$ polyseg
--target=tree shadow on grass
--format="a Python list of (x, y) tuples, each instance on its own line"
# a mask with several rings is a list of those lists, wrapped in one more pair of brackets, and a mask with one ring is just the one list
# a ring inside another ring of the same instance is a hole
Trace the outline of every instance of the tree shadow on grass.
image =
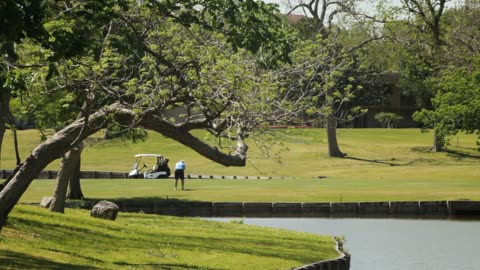
[[(383, 164), (391, 166), (396, 166), (407, 165), (409, 164), (399, 164), (391, 162), (384, 160), (368, 159), (353, 157), (349, 156), (345, 156), (344, 158), (358, 161), (370, 162), (371, 163)], [(413, 163), (412, 161), (411, 163)]]
[[(459, 159), (469, 158), (474, 159), (480, 159), (480, 151), (474, 148), (468, 147), (456, 147), (456, 149), (444, 149), (443, 152), (447, 153), (448, 156), (453, 157)], [(426, 153), (432, 153), (431, 147), (413, 147), (412, 146), (411, 151), (415, 152)]]
[(401, 162), (395, 163), (395, 159), (393, 158), (389, 160), (370, 159), (353, 157), (345, 157), (343, 158), (354, 160), (367, 162), (380, 164), (384, 164), (392, 167), (409, 166), (418, 163), (422, 163), (432, 165), (440, 165), (442, 162), (438, 160), (431, 158), (418, 158), (411, 160), (407, 162), (399, 163)]
[(474, 159), (479, 159), (480, 161), (480, 150), (477, 154), (473, 153), (469, 153), (464, 151), (447, 149), (445, 151), (449, 157), (450, 156), (459, 159), (469, 158)]
[(2, 251), (0, 255), (0, 261), (1, 269), (32, 269), (55, 270), (67, 269), (72, 270), (85, 270), (98, 269), (91, 266), (68, 264), (55, 262), (44, 258), (33, 256), (26, 254), (10, 251)]
[[(359, 161), (388, 165), (393, 167), (394, 166), (406, 166), (411, 165), (415, 163), (422, 162), (430, 163), (434, 164), (439, 162), (435, 159), (417, 158), (412, 160), (404, 163), (396, 162), (394, 158), (385, 160), (371, 159), (360, 158), (358, 157), (346, 156), (343, 158)], [(480, 159), (480, 152), (476, 153), (472, 153), (473, 148), (467, 148), (466, 147), (467, 151), (447, 149), (443, 150), (449, 156), (458, 159), (471, 159), (476, 162)], [(431, 147), (412, 147), (411, 151), (415, 152), (426, 153), (431, 153)]]
[(345, 159), (349, 159), (359, 161), (388, 165), (392, 167), (399, 166), (407, 166), (422, 162), (425, 163), (435, 164), (439, 164), (438, 160), (433, 159), (419, 158), (406, 162), (402, 163), (394, 163), (395, 159), (393, 158), (389, 160), (366, 159), (362, 158), (352, 157), (347, 157), (346, 155)]

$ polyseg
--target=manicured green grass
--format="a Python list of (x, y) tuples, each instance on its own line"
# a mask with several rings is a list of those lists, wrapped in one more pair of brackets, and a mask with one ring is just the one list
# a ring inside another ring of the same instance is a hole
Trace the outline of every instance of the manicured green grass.
[[(374, 201), (406, 201), (429, 200), (457, 200), (461, 199), (480, 200), (480, 179), (474, 180), (423, 180), (359, 179), (333, 179), (295, 178), (297, 179), (270, 180), (186, 180), (187, 191), (173, 190), (173, 180), (110, 180), (104, 179), (88, 180), (82, 180), (83, 193), (90, 199), (147, 198), (145, 199), (199, 201), (272, 202), (341, 202)], [(52, 196), (54, 188), (54, 181), (44, 180), (35, 180), (22, 198), (22, 202), (39, 202), (43, 196)]]
[(265, 228), (235, 223), (223, 223), (194, 219), (138, 214), (120, 213), (116, 221), (109, 221), (91, 218), (88, 211), (68, 208), (65, 214), (51, 213), (46, 210), (31, 206), (16, 206), (0, 236), (0, 269), (180, 269), (285, 269), (338, 256), (334, 248), (334, 243), (331, 237), (314, 235), (275, 229)]
[[(427, 151), (432, 141), (432, 133), (422, 133), (416, 129), (338, 129), (338, 139), (342, 150), (348, 154), (347, 158), (327, 158), (325, 129), (290, 129), (278, 131), (275, 142), (281, 142), (287, 150), (279, 153), (283, 164), (276, 163), (274, 160), (262, 158), (259, 149), (254, 142), (250, 141), (249, 161), (246, 167), (224, 167), (209, 160), (170, 139), (151, 132), (146, 141), (134, 144), (120, 140), (106, 141), (95, 138), (89, 139), (89, 146), (85, 149), (82, 159), (82, 170), (115, 171), (129, 172), (133, 161), (133, 155), (137, 153), (161, 153), (171, 160), (171, 168), (178, 159), (184, 159), (187, 164), (187, 173), (207, 175), (284, 176), (292, 178), (283, 180), (187, 180), (187, 192), (173, 191), (173, 180), (82, 180), (85, 195), (90, 198), (123, 198), (142, 197), (208, 201), (282, 201), (286, 202), (335, 201), (372, 201), (480, 199), (480, 153), (476, 149), (476, 136), (461, 134), (452, 138), (448, 152), (432, 153)], [(42, 196), (52, 195), (54, 181), (36, 180), (31, 186), (21, 200), (38, 202)], [(34, 131), (20, 131), (21, 156), (25, 157), (38, 142), (39, 135)], [(11, 140), (7, 135), (5, 139), (1, 164), (1, 168), (14, 168), (14, 158)], [(58, 170), (58, 162), (49, 166), (48, 169)], [(273, 153), (280, 149), (278, 143), (271, 147)], [(319, 179), (318, 175), (327, 177)]]
[[(338, 129), (338, 138), (341, 149), (349, 155), (344, 159), (327, 157), (327, 146), (324, 129), (289, 129), (276, 131), (276, 142), (281, 142), (287, 150), (280, 152), (278, 144), (268, 148), (281, 159), (282, 163), (277, 163), (275, 159), (264, 157), (254, 141), (250, 139), (249, 159), (245, 167), (226, 167), (215, 163), (201, 156), (192, 150), (172, 140), (151, 132), (146, 141), (134, 144), (130, 142), (121, 140), (107, 141), (96, 138), (90, 138), (82, 157), (82, 169), (102, 171), (129, 171), (134, 161), (133, 154), (144, 153), (161, 153), (171, 160), (170, 165), (183, 158), (187, 164), (187, 173), (198, 174), (255, 175), (313, 177), (324, 175), (329, 177), (353, 179), (378, 179), (382, 178), (397, 179), (409, 179), (413, 177), (419, 179), (449, 179), (454, 176), (466, 179), (475, 179), (479, 177), (480, 152), (476, 150), (476, 135), (461, 134), (451, 139), (450, 152), (432, 153), (427, 151), (432, 141), (432, 133), (422, 133), (416, 129)], [(40, 141), (40, 136), (36, 130), (19, 131), (20, 150), (22, 160)], [(12, 169), (15, 165), (15, 158), (11, 136), (6, 135), (4, 140), (0, 169)], [(58, 170), (58, 162), (54, 162), (47, 169)], [(196, 134), (200, 137), (205, 137), (204, 134)], [(269, 137), (270, 142), (275, 141)]]

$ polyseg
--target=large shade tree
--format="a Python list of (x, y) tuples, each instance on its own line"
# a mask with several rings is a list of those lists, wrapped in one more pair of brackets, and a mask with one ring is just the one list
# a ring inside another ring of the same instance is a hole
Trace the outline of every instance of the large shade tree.
[(324, 0), (295, 1), (291, 0), (291, 14), (297, 13), (303, 15), (302, 19), (294, 24), (298, 30), (299, 41), (296, 45), (292, 59), (293, 65), (284, 70), (283, 78), (285, 93), (301, 113), (318, 117), (320, 122), (324, 124), (327, 131), (328, 147), (328, 156), (333, 157), (344, 157), (345, 155), (340, 149), (337, 139), (336, 131), (339, 123), (345, 123), (362, 114), (366, 111), (353, 103), (355, 99), (364, 90), (362, 83), (374, 84), (373, 81), (378, 81), (380, 71), (374, 66), (367, 67), (366, 62), (362, 58), (368, 57), (368, 51), (363, 49), (371, 42), (381, 38), (373, 31), (375, 19), (356, 10), (357, 1), (347, 0), (336, 1)]
[(443, 55), (445, 66), (440, 72), (440, 77), (435, 85), (436, 92), (432, 100), (432, 106), (429, 108), (425, 108), (415, 114), (415, 119), (430, 128), (435, 128), (436, 132), (448, 142), (448, 138), (460, 131), (479, 134), (480, 128), (480, 72), (479, 68), (480, 64), (480, 18), (480, 1), (468, 1), (462, 4), (446, 11), (444, 17), (445, 46), (448, 48)]
[[(400, 84), (404, 90), (416, 98), (418, 107), (432, 109), (432, 104), (431, 100), (434, 96), (437, 90), (436, 84), (441, 75), (441, 71), (446, 65), (444, 57), (446, 51), (448, 51), (445, 38), (444, 16), (449, 0), (402, 0), (397, 10), (398, 17), (386, 29), (390, 37), (394, 40), (394, 44), (398, 47), (398, 52), (402, 55), (398, 59), (398, 66), (402, 76)], [(441, 151), (445, 143), (445, 138), (436, 130), (435, 125), (431, 125), (434, 129), (434, 137), (431, 151)]]
[[(45, 80), (38, 82), (47, 91), (63, 91), (77, 98), (82, 97), (81, 117), (75, 120), (33, 150), (7, 185), (0, 193), (0, 226), (3, 226), (9, 213), (36, 175), (53, 160), (61, 157), (90, 135), (102, 129), (115, 126), (127, 129), (139, 127), (156, 131), (193, 149), (201, 155), (226, 166), (244, 166), (248, 148), (244, 141), (249, 135), (268, 114), (277, 115), (267, 101), (273, 93), (262, 68), (274, 65), (276, 61), (288, 60), (289, 43), (281, 20), (277, 17), (273, 6), (253, 1), (110, 1), (106, 6), (97, 1), (68, 2), (63, 3), (65, 13), (77, 11), (82, 13), (83, 23), (89, 25), (89, 16), (102, 15), (103, 27), (92, 26), (88, 29), (102, 41), (102, 46), (83, 46), (84, 54), (75, 54), (49, 65)], [(191, 131), (198, 129), (206, 130), (220, 140), (225, 138), (229, 143), (226, 150), (221, 148), (224, 144), (212, 145), (192, 135)], [(55, 39), (68, 38), (73, 32), (70, 20), (59, 23), (53, 22), (51, 36)], [(174, 110), (181, 111), (181, 117), (171, 118), (166, 112)], [(52, 63), (52, 58), (47, 58), (47, 63)]]

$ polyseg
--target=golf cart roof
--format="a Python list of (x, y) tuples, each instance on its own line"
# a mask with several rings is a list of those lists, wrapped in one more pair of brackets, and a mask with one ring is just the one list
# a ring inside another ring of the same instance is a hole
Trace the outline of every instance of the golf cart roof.
[(136, 154), (135, 157), (163, 157), (162, 155), (158, 154)]

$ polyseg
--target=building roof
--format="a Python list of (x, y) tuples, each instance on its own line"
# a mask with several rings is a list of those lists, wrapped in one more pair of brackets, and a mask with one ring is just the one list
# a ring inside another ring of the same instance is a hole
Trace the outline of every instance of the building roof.
[(286, 15), (288, 21), (293, 24), (297, 23), (306, 16), (303, 15), (290, 13)]

